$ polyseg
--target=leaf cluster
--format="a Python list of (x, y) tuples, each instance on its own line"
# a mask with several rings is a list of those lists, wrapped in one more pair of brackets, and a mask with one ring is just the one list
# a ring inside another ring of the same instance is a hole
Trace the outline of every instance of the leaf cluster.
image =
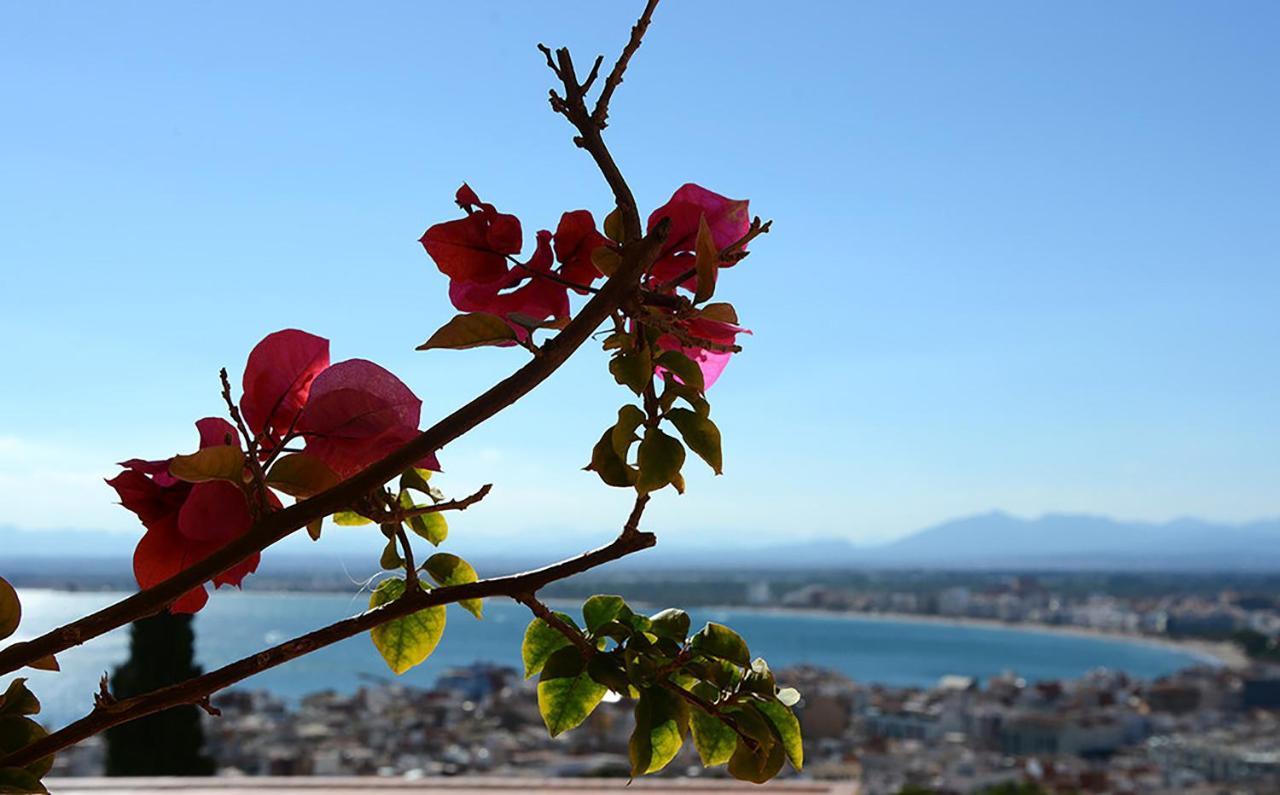
[(794, 688), (779, 688), (764, 659), (752, 659), (746, 642), (731, 628), (712, 622), (690, 635), (690, 616), (684, 610), (668, 609), (647, 617), (633, 611), (619, 595), (595, 595), (583, 604), (581, 625), (566, 613), (554, 613), (555, 623), (536, 617), (527, 628), (521, 650), (526, 678), (538, 675), (538, 706), (551, 737), (584, 723), (609, 691), (634, 702), (634, 727), (629, 744), (632, 776), (661, 771), (691, 738), (704, 767), (727, 764), (729, 773), (738, 779), (761, 783), (775, 777), (787, 759), (798, 772), (804, 764), (799, 724), (791, 708), (800, 700)]

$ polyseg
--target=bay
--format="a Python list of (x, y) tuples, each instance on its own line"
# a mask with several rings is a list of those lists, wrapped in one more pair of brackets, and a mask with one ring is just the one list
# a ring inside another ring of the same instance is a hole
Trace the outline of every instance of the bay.
[[(756, 611), (744, 609), (703, 609), (691, 611), (696, 625), (711, 620), (729, 624), (748, 640), (753, 654), (767, 658), (774, 670), (802, 662), (834, 669), (856, 680), (895, 686), (931, 686), (947, 673), (985, 678), (1011, 670), (1031, 681), (1077, 677), (1097, 667), (1118, 670), (1140, 678), (1153, 678), (1207, 660), (1191, 652), (1140, 641), (1014, 628), (999, 628), (856, 616)], [(334, 621), (363, 612), (368, 594), (218, 591), (195, 620), (198, 661), (207, 671)], [(529, 618), (528, 610), (508, 600), (488, 600), (483, 622), (450, 605), (444, 639), (431, 658), (399, 679), (409, 685), (429, 688), (447, 668), (479, 662), (494, 662), (519, 667), (520, 642)], [(366, 635), (352, 638), (243, 681), (237, 687), (265, 689), (290, 700), (328, 688), (343, 692), (394, 679)], [(128, 628), (107, 634), (59, 656), (62, 672), (24, 671), (45, 707), (40, 719), (53, 729), (87, 713), (100, 676), (125, 660), (128, 650)], [(126, 593), (21, 590), (24, 620), (15, 640), (27, 639), (114, 602)]]

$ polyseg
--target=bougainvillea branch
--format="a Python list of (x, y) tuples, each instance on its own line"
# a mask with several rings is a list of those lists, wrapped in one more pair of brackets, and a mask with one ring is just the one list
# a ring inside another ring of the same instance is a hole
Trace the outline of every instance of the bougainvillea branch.
[[(448, 283), (448, 298), (459, 313), (434, 332), (418, 350), (522, 346), (533, 360), (425, 431), (418, 431), (423, 402), (392, 372), (363, 358), (330, 363), (328, 340), (295, 328), (269, 333), (249, 354), (237, 403), (226, 369), (219, 374), (228, 417), (198, 419), (199, 450), (159, 460), (130, 458), (108, 483), (145, 529), (132, 560), (140, 592), (85, 618), (0, 652), (0, 674), (25, 665), (57, 669), (53, 655), (158, 610), (195, 613), (210, 599), (206, 584), (237, 586), (256, 570), (262, 551), (302, 527), (319, 542), (326, 517), (340, 525), (372, 525), (385, 542), (367, 612), (306, 634), (190, 680), (118, 701), (103, 686), (88, 716), (51, 735), (27, 716), (39, 711), (38, 701), (17, 678), (0, 698), (0, 790), (38, 791), (55, 752), (107, 728), (180, 704), (196, 704), (215, 716), (210, 694), (262, 671), (365, 631), (392, 672), (399, 675), (428, 659), (444, 635), (447, 603), (483, 619), (483, 598), (505, 595), (533, 613), (521, 647), (526, 676), (538, 676), (538, 708), (552, 737), (582, 724), (609, 691), (637, 703), (629, 751), (633, 776), (659, 771), (673, 760), (690, 733), (705, 766), (727, 764), (731, 776), (759, 783), (774, 777), (788, 758), (798, 771), (804, 764), (793, 689), (779, 688), (765, 660), (751, 657), (746, 642), (728, 627), (712, 622), (693, 633), (689, 615), (676, 607), (642, 616), (617, 595), (595, 594), (581, 606), (582, 624), (538, 600), (539, 588), (654, 545), (655, 537), (639, 527), (652, 494), (665, 488), (684, 494), (687, 451), (722, 473), (721, 439), (706, 396), (746, 334), (731, 303), (712, 302), (720, 272), (747, 257), (746, 246), (770, 226), (748, 215), (748, 204), (688, 182), (645, 218), (603, 139), (610, 102), (649, 25), (658, 0), (649, 0), (621, 55), (602, 81), (600, 56), (580, 82), (569, 50), (539, 47), (561, 87), (550, 92), (551, 107), (575, 127), (574, 143), (591, 155), (615, 196), (600, 228), (587, 208), (565, 211), (554, 229), (537, 230), (533, 250), (518, 259), (526, 241), (519, 217), (500, 211), (464, 182), (454, 195), (463, 217), (432, 224), (419, 240)], [(446, 515), (482, 501), (492, 486), (450, 501), (432, 481), (443, 448), (543, 383), (608, 320), (612, 328), (602, 340), (611, 376), (630, 393), (592, 451), (587, 467), (608, 486), (634, 491), (634, 506), (613, 543), (573, 559), (521, 574), (481, 580), (472, 564), (451, 552), (416, 553), (414, 535), (437, 548), (450, 536)], [(0, 639), (14, 633), (21, 612), (17, 593), (0, 578)], [(588, 298), (575, 315), (569, 292)], [(586, 97), (598, 83), (602, 87), (592, 109)]]
[(542, 354), (427, 430), (411, 442), (333, 488), (261, 519), (251, 530), (198, 563), (163, 582), (83, 618), (28, 641), (0, 650), (0, 673), (8, 673), (44, 657), (58, 653), (135, 620), (153, 614), (187, 592), (311, 522), (347, 508), (349, 504), (519, 400), (555, 372), (624, 301), (636, 292), (638, 276), (655, 260), (667, 235), (668, 225), (659, 225), (634, 245), (624, 247), (621, 266), (562, 331), (540, 349)]
[(287, 641), (190, 680), (131, 698), (101, 703), (87, 716), (0, 760), (0, 767), (24, 766), (114, 726), (180, 704), (197, 703), (207, 696), (257, 673), (277, 666), (337, 642), (366, 632), (390, 621), (428, 608), (477, 598), (508, 597), (515, 599), (536, 592), (550, 583), (576, 575), (654, 545), (657, 539), (651, 532), (622, 533), (611, 543), (573, 558), (527, 572), (460, 585), (443, 587), (430, 591), (408, 592), (401, 599)]

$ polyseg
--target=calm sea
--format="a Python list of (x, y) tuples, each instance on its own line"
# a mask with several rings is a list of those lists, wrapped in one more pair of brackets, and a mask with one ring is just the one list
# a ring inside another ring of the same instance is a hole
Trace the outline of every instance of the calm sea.
[[(1144, 678), (1155, 677), (1205, 660), (1184, 651), (1137, 642), (1034, 631), (835, 616), (768, 613), (729, 609), (692, 610), (695, 624), (709, 620), (724, 622), (744, 634), (754, 654), (767, 658), (775, 669), (800, 662), (832, 668), (860, 681), (898, 685), (932, 685), (946, 673), (987, 677), (1011, 670), (1030, 680), (1076, 677), (1101, 666)], [(341, 618), (361, 612), (367, 602), (365, 596), (315, 593), (242, 593), (224, 590), (216, 593), (196, 619), (198, 661), (208, 670)], [(505, 600), (485, 603), (485, 619), (479, 622), (456, 606), (450, 606), (444, 639), (429, 661), (404, 675), (405, 683), (427, 687), (447, 668), (483, 660), (519, 666), (519, 645), (529, 617), (526, 609)], [(240, 686), (267, 689), (289, 699), (324, 689), (349, 690), (392, 677), (366, 636), (355, 637), (247, 680)], [(99, 677), (127, 657), (128, 633), (124, 628), (60, 655), (61, 673), (29, 672), (33, 688), (44, 704), (43, 721), (55, 728), (87, 712)], [(73, 593), (30, 589), (21, 591), (25, 617), (17, 639), (26, 639), (117, 600), (120, 593)]]

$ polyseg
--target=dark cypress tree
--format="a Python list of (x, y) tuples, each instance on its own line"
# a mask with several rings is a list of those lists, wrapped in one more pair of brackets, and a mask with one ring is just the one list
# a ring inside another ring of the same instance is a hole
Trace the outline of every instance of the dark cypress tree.
[[(193, 705), (182, 705), (112, 728), (106, 731), (106, 774), (110, 776), (186, 776), (209, 775), (214, 772), (214, 762), (202, 753), (204, 739), (199, 708)], [(117, 698), (126, 698), (200, 675), (201, 669), (194, 664), (194, 637), (191, 615), (174, 615), (166, 611), (136, 622), (131, 626), (130, 659), (115, 670), (111, 680), (112, 694)]]

